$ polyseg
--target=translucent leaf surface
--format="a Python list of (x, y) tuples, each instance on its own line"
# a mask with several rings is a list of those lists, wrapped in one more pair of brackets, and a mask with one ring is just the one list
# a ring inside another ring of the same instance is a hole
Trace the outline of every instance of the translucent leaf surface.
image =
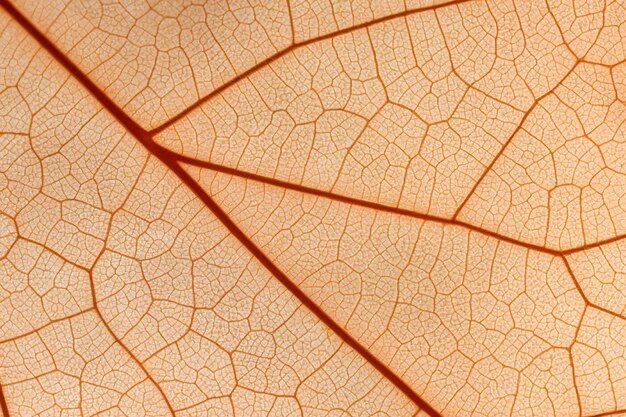
[(413, 416), (620, 416), (626, 409), (626, 149), (626, 5), (619, 2), (280, 0), (266, 2), (210, 1), (0, 1), (0, 409), (3, 416)]

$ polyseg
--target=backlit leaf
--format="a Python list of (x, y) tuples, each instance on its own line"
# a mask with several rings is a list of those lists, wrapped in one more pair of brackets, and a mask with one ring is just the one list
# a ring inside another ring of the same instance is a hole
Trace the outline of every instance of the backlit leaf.
[(626, 411), (626, 6), (622, 1), (403, 1), (337, 0), (208, 1), (0, 0), (0, 409), (3, 416), (343, 416), (619, 416)]

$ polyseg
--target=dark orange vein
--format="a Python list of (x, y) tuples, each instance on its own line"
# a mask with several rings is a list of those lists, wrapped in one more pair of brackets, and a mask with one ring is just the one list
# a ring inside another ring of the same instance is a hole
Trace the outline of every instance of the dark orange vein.
[(0, 0), (0, 6), (5, 9), (17, 23), (18, 23), (60, 64), (89, 91), (96, 100), (105, 108), (132, 134), (138, 138), (141, 137), (140, 141), (144, 143), (146, 137), (146, 131), (120, 108), (84, 73), (62, 52), (19, 11), (7, 0)]
[(146, 377), (153, 385), (162, 397), (171, 415), (175, 417), (176, 413), (165, 393), (162, 388), (147, 370), (144, 365), (122, 341), (118, 337), (104, 318), (98, 306), (95, 287), (92, 272), (89, 272), (89, 280), (92, 297), (93, 308), (105, 328), (115, 341), (137, 365), (146, 376)]
[(178, 163), (175, 154), (156, 144), (152, 139), (153, 134), (146, 131), (120, 108), (39, 30), (11, 4), (6, 0), (0, 0), (0, 5), (61, 65), (80, 82), (107, 111), (153, 155), (160, 160), (185, 183), (222, 222), (237, 239), (304, 305), (332, 330), (348, 345), (358, 353), (411, 400), (415, 404), (426, 412), (432, 417), (442, 417), (439, 413), (434, 409), (398, 376), (349, 334), (318, 306), (311, 300), (246, 236), (210, 196), (200, 187)]
[(2, 385), (0, 382), (0, 408), (2, 411), (4, 417), (9, 417), (9, 412), (8, 407), (3, 391)]
[(461, 203), (457, 208), (452, 218), (455, 220), (473, 195), (474, 195), (478, 187), (487, 175), (493, 168), (513, 139), (522, 128), (526, 120), (538, 104), (540, 99), (537, 99), (525, 113), (516, 128), (501, 147), (496, 155), (492, 159), (489, 165), (484, 169), (482, 174), (474, 184), (472, 188)]
[(156, 135), (171, 126), (202, 105), (229, 88), (293, 51), (299, 48), (328, 39), (332, 38), (377, 24), (398, 18), (428, 11), (435, 10), (456, 4), (460, 4), (477, 0), (452, 0), (444, 3), (412, 9), (379, 18), (320, 36), (316, 37), (300, 42), (294, 42), (288, 47), (267, 58), (225, 83), (197, 101), (159, 126), (151, 130), (149, 134)]
[(175, 162), (170, 168), (175, 172), (182, 181), (186, 183), (189, 187), (227, 228), (263, 265), (267, 269), (306, 307), (313, 313), (329, 328), (349, 346), (359, 354), (401, 391), (414, 403), (432, 417), (442, 417), (439, 413), (425, 401), (405, 382), (355, 339), (341, 326), (314, 302), (279, 268), (268, 257), (233, 221), (223, 210), (185, 170)]
[(625, 412), (626, 414), (626, 409), (621, 409), (619, 410), (618, 410), (596, 414), (588, 416), (586, 417), (606, 417), (613, 416), (624, 415)]
[(568, 261), (566, 256), (562, 255), (561, 257), (572, 280), (577, 290), (582, 297), (586, 305), (587, 306), (603, 312), (614, 317), (624, 320), (626, 320), (626, 318), (622, 315), (607, 308), (601, 306), (595, 303), (590, 301), (581, 286)]
[(417, 212), (411, 210), (346, 196), (305, 186), (251, 173), (209, 162), (203, 161), (177, 154), (163, 148), (161, 151), (170, 154), (169, 158), (176, 159), (183, 163), (263, 183), (307, 194), (330, 199), (336, 201), (368, 208), (380, 211), (387, 212), (423, 220), (462, 227), (486, 236), (492, 237), (500, 240), (506, 242), (532, 250), (550, 254), (556, 256), (561, 255), (561, 251), (525, 242), (458, 220)]
[(524, 114), (518, 125), (511, 135), (508, 138), (483, 172), (479, 179), (475, 182), (473, 187), (462, 202), (458, 207), (453, 215), (452, 219), (456, 219), (464, 207), (487, 175), (493, 168), (519, 131), (522, 129), (525, 122), (534, 109), (538, 106), (542, 99), (553, 93), (556, 88), (572, 73), (580, 61), (578, 59), (576, 62), (563, 77), (553, 88), (537, 98)]
[[(175, 159), (182, 163), (223, 173), (275, 186), (350, 204), (428, 221), (457, 226), (509, 243), (532, 250), (556, 256), (568, 255), (594, 248), (626, 239), (626, 234), (618, 235), (610, 238), (564, 250), (555, 249), (522, 241), (457, 219), (444, 217), (423, 213), (375, 202), (364, 200), (314, 188), (248, 172), (238, 169), (185, 156), (161, 147), (162, 152), (169, 154), (168, 158)], [(154, 146), (160, 147), (158, 144)]]
[(600, 240), (596, 242), (583, 245), (569, 249), (563, 250), (562, 253), (564, 255), (568, 255), (586, 250), (595, 248), (622, 240), (626, 238), (626, 234), (621, 234), (615, 236), (611, 238)]

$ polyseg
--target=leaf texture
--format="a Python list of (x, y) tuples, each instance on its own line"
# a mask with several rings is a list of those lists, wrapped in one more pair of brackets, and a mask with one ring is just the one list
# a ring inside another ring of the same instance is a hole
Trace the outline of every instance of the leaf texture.
[(626, 411), (626, 101), (626, 2), (408, 1), (327, 0), (123, 2), (1, 0), (0, 27), (0, 407), (3, 416), (452, 416), (619, 416)]

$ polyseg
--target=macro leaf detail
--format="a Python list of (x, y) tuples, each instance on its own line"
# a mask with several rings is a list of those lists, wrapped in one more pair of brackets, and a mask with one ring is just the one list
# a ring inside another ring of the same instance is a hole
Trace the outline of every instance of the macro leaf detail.
[(626, 6), (623, 1), (371, 1), (367, 0), (177, 1), (0, 1), (0, 409), (3, 416), (343, 416), (536, 416), (583, 417), (623, 415), (626, 411)]

